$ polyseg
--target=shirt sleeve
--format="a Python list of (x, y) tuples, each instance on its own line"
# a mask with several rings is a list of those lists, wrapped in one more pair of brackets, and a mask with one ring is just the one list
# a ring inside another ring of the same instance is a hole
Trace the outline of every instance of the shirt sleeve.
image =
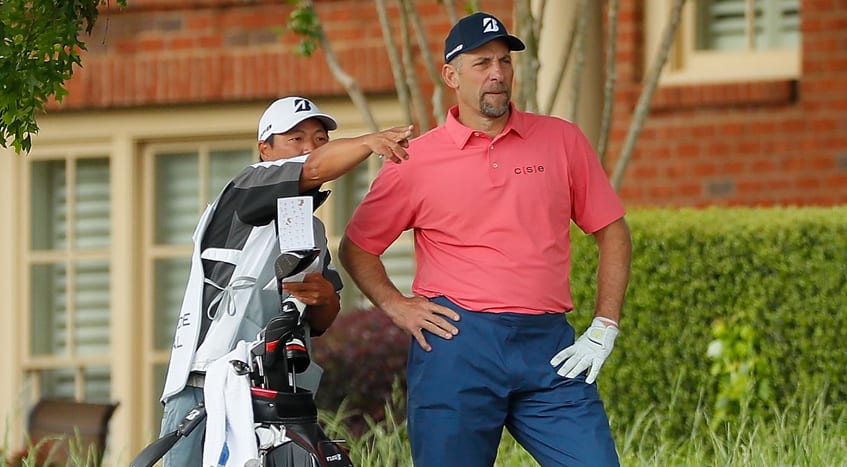
[(625, 210), (613, 188), (605, 171), (587, 139), (580, 129), (574, 126), (573, 130), (574, 136), (569, 143), (567, 150), (571, 191), (572, 213), (572, 218), (584, 233), (594, 233), (626, 215)]
[(250, 167), (234, 180), (231, 188), (234, 202), (234, 208), (241, 221), (251, 225), (265, 225), (275, 219), (277, 211), (277, 199), (296, 196), (300, 195), (299, 184), (303, 163), (299, 162), (288, 162), (277, 164), (272, 163), (258, 164)]
[(345, 231), (346, 237), (366, 252), (379, 256), (406, 230), (413, 227), (415, 213), (413, 195), (406, 187), (412, 187), (412, 183), (403, 183), (404, 176), (409, 164), (405, 162), (400, 165), (386, 162), (376, 178), (373, 182), (370, 190), (355, 211)]

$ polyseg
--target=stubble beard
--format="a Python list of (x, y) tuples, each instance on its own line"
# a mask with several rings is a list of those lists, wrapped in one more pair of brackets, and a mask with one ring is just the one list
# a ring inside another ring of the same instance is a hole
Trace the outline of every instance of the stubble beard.
[(485, 116), (489, 118), (498, 118), (504, 115), (509, 110), (510, 92), (507, 88), (505, 91), (505, 100), (501, 103), (496, 103), (488, 101), (486, 98), (488, 94), (482, 94), (479, 104), (480, 112)]

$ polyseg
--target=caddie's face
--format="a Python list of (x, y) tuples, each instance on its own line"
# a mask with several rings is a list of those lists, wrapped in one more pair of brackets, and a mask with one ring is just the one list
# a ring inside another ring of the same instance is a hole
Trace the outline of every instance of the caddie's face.
[(489, 42), (478, 48), (461, 54), (453, 63), (452, 70), (446, 70), (445, 80), (449, 86), (455, 89), (461, 107), (478, 110), (481, 115), (490, 118), (499, 118), (508, 112), (514, 73), (510, 51), (504, 40), (497, 39)]
[(310, 153), (315, 149), (325, 144), (329, 141), (328, 133), (321, 122), (314, 118), (310, 118), (301, 122), (288, 132), (280, 134), (273, 135), (273, 145), (263, 142), (259, 142), (259, 152), (263, 161), (272, 161), (282, 159), (287, 159)]

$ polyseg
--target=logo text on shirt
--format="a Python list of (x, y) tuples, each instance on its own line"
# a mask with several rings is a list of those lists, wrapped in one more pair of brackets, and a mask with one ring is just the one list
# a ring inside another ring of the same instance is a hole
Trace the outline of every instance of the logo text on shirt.
[(519, 167), (514, 168), (514, 173), (518, 175), (543, 173), (545, 169), (543, 165), (531, 165), (527, 166)]

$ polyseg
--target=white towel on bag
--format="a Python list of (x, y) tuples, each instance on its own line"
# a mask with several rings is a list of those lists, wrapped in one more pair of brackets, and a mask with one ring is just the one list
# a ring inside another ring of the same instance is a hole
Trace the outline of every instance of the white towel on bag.
[(234, 350), (211, 363), (207, 369), (204, 387), (204, 394), (207, 414), (206, 435), (203, 453), (203, 467), (237, 466), (242, 467), (249, 459), (258, 459), (258, 451), (255, 439), (249, 377), (245, 375), (238, 375), (229, 361), (234, 360), (249, 363), (249, 347), (247, 342), (240, 340)]

